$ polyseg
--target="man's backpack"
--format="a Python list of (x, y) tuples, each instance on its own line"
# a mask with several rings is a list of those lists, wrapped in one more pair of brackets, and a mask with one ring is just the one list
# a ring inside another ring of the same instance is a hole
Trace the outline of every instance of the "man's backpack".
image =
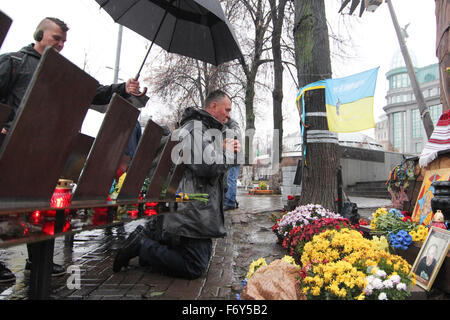
[(24, 64), (26, 60), (26, 56), (25, 53), (21, 52), (13, 52), (15, 53), (10, 53), (9, 55), (11, 62), (10, 76), (9, 77), (10, 80), (6, 89), (5, 92), (2, 93), (0, 98), (0, 102), (5, 103), (7, 104), (7, 100), (18, 79), (18, 75), (20, 74), (20, 71)]

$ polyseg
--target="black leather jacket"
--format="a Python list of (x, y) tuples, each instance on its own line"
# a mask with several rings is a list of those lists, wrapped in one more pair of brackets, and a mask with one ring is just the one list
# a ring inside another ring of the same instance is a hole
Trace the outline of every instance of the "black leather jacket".
[[(232, 165), (225, 163), (224, 157), (233, 157), (235, 154), (222, 150), (222, 143), (216, 143), (214, 138), (205, 134), (207, 130), (212, 130), (212, 134), (222, 135), (223, 126), (219, 121), (203, 110), (189, 107), (184, 112), (181, 122), (181, 127), (173, 132), (171, 139), (175, 140), (180, 139), (181, 143), (174, 147), (191, 154), (190, 163), (185, 163), (185, 169), (179, 185), (179, 190), (186, 193), (209, 193), (209, 199), (208, 203), (196, 201), (179, 203), (178, 208), (179, 213), (171, 213), (164, 216), (163, 231), (171, 235), (182, 236), (192, 238), (214, 238), (227, 236), (224, 224), (223, 197), (224, 188), (223, 181), (223, 176)], [(202, 157), (196, 159), (195, 152)]]

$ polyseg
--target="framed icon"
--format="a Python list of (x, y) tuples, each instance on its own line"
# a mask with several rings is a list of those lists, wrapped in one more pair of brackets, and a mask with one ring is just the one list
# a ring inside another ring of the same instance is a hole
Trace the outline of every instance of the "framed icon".
[(430, 290), (442, 264), (447, 255), (450, 244), (450, 231), (435, 227), (431, 227), (427, 237), (423, 244), (411, 270), (416, 276), (416, 284), (424, 289), (428, 291)]

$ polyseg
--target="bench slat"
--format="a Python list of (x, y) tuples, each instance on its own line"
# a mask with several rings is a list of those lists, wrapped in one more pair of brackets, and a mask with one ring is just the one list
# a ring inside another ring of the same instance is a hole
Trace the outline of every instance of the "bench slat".
[(81, 201), (88, 201), (91, 203), (96, 201), (105, 203), (116, 174), (117, 169), (126, 147), (140, 111), (119, 95), (114, 94), (104, 118), (101, 127), (90, 152), (84, 169), (79, 179), (79, 182), (72, 196), (72, 203), (76, 204)]
[(1, 47), (10, 27), (12, 23), (12, 19), (3, 12), (0, 9), (0, 47)]
[(87, 157), (95, 139), (95, 138), (81, 133), (79, 133), (72, 143), (70, 148), (71, 152), (61, 175), (61, 179), (68, 179), (73, 181), (76, 183), (78, 180), (87, 158)]
[(151, 178), (145, 198), (149, 200), (156, 200), (160, 199), (161, 193), (163, 188), (167, 182), (170, 170), (173, 165), (171, 157), (171, 153), (174, 146), (179, 142), (168, 139), (167, 143), (165, 145), (153, 175)]
[(139, 197), (139, 193), (143, 185), (149, 171), (151, 165), (157, 154), (157, 150), (159, 146), (163, 133), (163, 129), (157, 124), (151, 120), (148, 120), (145, 130), (140, 140), (133, 159), (129, 168), (124, 182), (117, 199), (118, 202), (131, 199), (136, 199)]
[(171, 179), (167, 187), (167, 191), (165, 195), (164, 200), (175, 200), (176, 198), (176, 194), (178, 190), (178, 187), (182, 177), (184, 171), (184, 167), (183, 163), (178, 165), (173, 165), (175, 166), (174, 171), (171, 177)]

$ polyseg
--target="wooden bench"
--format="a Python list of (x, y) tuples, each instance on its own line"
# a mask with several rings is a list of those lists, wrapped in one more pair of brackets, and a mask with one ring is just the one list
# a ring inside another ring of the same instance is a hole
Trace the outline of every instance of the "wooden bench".
[[(163, 138), (163, 129), (151, 120), (147, 124), (129, 167), (122, 187), (116, 199), (108, 200), (109, 193), (140, 111), (124, 98), (114, 95), (108, 106), (102, 125), (95, 139), (79, 132), (98, 85), (97, 81), (52, 49), (47, 47), (23, 99), (14, 121), (7, 135), (2, 135), (0, 150), (0, 227), (0, 249), (22, 244), (29, 244), (33, 257), (30, 279), (29, 299), (47, 299), (51, 292), (51, 274), (53, 258), (54, 238), (62, 236), (71, 236), (81, 231), (114, 226), (146, 215), (141, 211), (138, 216), (123, 216), (116, 208), (135, 204), (142, 205), (148, 202), (168, 203), (176, 201), (176, 192), (184, 168), (171, 162), (171, 153), (175, 143), (168, 137)], [(77, 185), (72, 194), (70, 203), (52, 204), (51, 200), (58, 182), (62, 178), (73, 180)], [(86, 216), (86, 208), (107, 208), (107, 214), (101, 222), (95, 219), (92, 212)], [(0, 105), (0, 125), (5, 122), (10, 107)], [(144, 197), (141, 191), (146, 177), (151, 181)], [(3, 21), (4, 14), (0, 12), (0, 28), (6, 25)]]

